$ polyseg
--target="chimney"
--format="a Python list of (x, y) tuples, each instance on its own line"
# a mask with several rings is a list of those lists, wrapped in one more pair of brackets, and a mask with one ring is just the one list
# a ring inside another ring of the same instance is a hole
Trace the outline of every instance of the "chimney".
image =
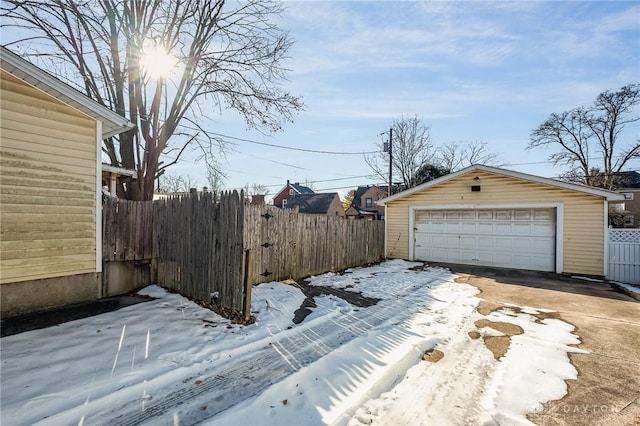
[(265, 196), (261, 194), (256, 194), (252, 196), (251, 200), (251, 204), (254, 205), (261, 205), (265, 204)]

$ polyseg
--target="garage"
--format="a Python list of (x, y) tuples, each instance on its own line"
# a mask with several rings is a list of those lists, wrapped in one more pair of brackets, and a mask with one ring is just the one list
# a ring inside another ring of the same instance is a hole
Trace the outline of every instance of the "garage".
[(484, 165), (473, 165), (466, 168), (379, 200), (376, 204), (385, 206), (385, 255), (389, 258), (510, 268), (596, 276), (605, 276), (608, 265), (608, 203), (624, 200), (621, 194), (606, 190)]
[(416, 260), (504, 267), (545, 271), (555, 271), (555, 250), (556, 240), (555, 209), (526, 209), (414, 210), (414, 256)]

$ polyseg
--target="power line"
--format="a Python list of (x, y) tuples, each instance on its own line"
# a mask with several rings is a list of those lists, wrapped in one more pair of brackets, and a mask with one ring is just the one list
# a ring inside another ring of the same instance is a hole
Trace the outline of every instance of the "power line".
[(222, 137), (249, 143), (283, 149), (302, 152), (314, 153), (318, 154), (341, 155), (354, 155), (373, 154), (381, 152), (379, 151), (347, 152), (315, 150), (287, 146), (255, 141), (244, 138), (235, 137), (221, 134), (213, 132), (208, 133)]

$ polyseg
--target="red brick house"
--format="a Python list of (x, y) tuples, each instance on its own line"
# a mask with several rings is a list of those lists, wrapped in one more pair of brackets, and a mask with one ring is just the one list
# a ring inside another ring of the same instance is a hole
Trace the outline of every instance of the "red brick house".
[(287, 207), (288, 202), (292, 199), (300, 195), (305, 194), (313, 194), (314, 192), (310, 188), (300, 185), (298, 182), (291, 184), (288, 179), (285, 187), (276, 194), (273, 199), (273, 205), (277, 207), (282, 208)]

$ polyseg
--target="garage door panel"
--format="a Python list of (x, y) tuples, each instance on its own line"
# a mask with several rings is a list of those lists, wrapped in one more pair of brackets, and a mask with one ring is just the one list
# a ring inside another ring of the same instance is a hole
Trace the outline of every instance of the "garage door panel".
[(531, 249), (533, 253), (537, 253), (544, 254), (548, 253), (550, 251), (554, 251), (554, 244), (547, 239), (541, 238), (538, 238), (531, 240)]
[(555, 271), (555, 209), (513, 209), (451, 210), (417, 211), (415, 215), (416, 230), (415, 237), (414, 257), (420, 260), (507, 267), (551, 271)]
[(494, 245), (493, 249), (497, 252), (507, 252), (513, 249), (514, 247), (515, 240), (512, 238), (501, 237), (497, 237), (495, 238), (494, 239)]
[(539, 224), (532, 224), (532, 229), (533, 235), (540, 236), (551, 237), (555, 235), (555, 229), (547, 225)]
[(445, 226), (445, 231), (443, 232), (450, 233), (460, 233), (462, 232), (461, 227), (459, 222), (450, 222), (452, 223), (447, 223)]
[(474, 236), (462, 235), (459, 238), (459, 245), (462, 250), (475, 250), (478, 244), (478, 237)]
[(464, 210), (466, 211), (462, 211), (461, 218), (466, 221), (469, 220), (475, 220), (477, 217), (477, 212), (474, 210)]
[(460, 231), (463, 233), (470, 234), (474, 234), (477, 232), (477, 228), (476, 223), (475, 223), (464, 222), (460, 224)]
[(514, 239), (513, 242), (513, 249), (519, 251), (531, 250), (533, 245), (531, 240), (529, 239)]
[(497, 235), (510, 235), (512, 232), (512, 224), (510, 223), (500, 223), (498, 222), (494, 224), (494, 233)]
[(446, 224), (442, 222), (432, 222), (429, 227), (429, 231), (435, 233), (445, 233), (447, 232), (446, 228)]
[(534, 210), (533, 212), (533, 216), (534, 220), (546, 220), (553, 221), (554, 219), (552, 210), (546, 209), (548, 210)]
[(493, 223), (485, 222), (478, 222), (476, 225), (476, 231), (478, 234), (482, 234), (493, 235), (495, 231), (494, 230), (494, 225)]
[(535, 235), (535, 231), (533, 225), (529, 223), (514, 223), (512, 226), (512, 235), (525, 236), (530, 236)]

